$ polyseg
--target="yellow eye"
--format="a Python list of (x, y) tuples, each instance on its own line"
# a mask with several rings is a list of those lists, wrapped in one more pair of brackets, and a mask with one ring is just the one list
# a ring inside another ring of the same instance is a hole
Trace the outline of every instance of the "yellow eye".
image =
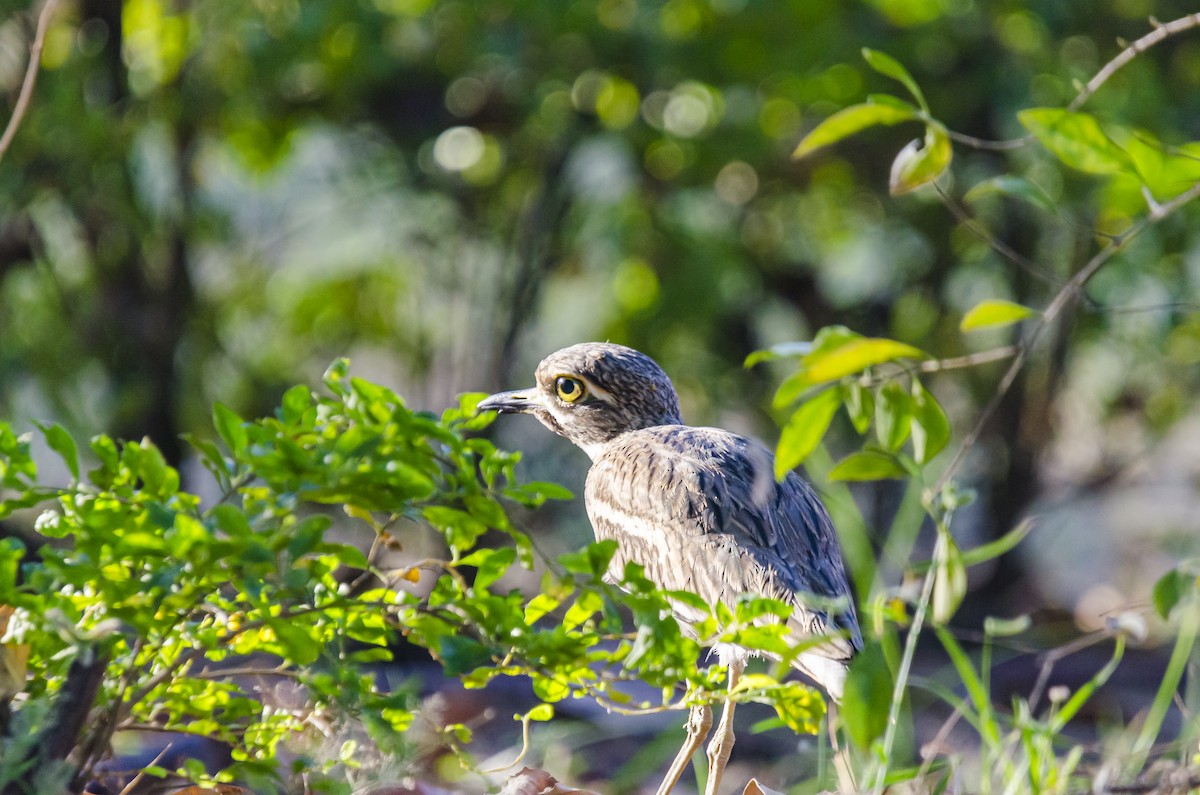
[(582, 399), (586, 393), (585, 385), (578, 379), (565, 376), (559, 376), (555, 382), (556, 394), (563, 401), (569, 403), (574, 403)]

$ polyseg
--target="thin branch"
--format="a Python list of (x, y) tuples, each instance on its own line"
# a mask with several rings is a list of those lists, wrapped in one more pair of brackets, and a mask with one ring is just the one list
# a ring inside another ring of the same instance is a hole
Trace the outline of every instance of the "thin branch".
[(1200, 182), (1169, 201), (1156, 206), (1142, 219), (1123, 234), (1112, 240), (1092, 257), (1056, 294), (1034, 325), (1029, 335), (1018, 347), (1018, 351), (991, 398), (954, 456), (934, 486), (935, 493), (941, 491), (961, 466), (967, 453), (975, 444), (1023, 367), (1029, 354), (1041, 335), (1071, 301), (1080, 295), (1087, 282), (1106, 264), (1139, 235), (1188, 203), (1200, 197)]
[(933, 185), (943, 204), (952, 215), (969, 230), (996, 252), (1034, 277), (1054, 287), (1061, 287), (1062, 281), (1043, 271), (1038, 265), (995, 237), (967, 213), (965, 209), (948, 195), (935, 181)]
[(1084, 87), (1076, 97), (1068, 106), (1068, 110), (1076, 111), (1117, 71), (1150, 48), (1175, 35), (1200, 25), (1200, 13), (1193, 13), (1166, 23), (1157, 23), (1152, 19), (1155, 29), (1132, 43), (1106, 64)]
[(0, 159), (3, 159), (25, 115), (31, 100), (37, 77), (46, 33), (50, 20), (59, 0), (46, 0), (39, 15), (34, 39), (30, 49), (30, 56), (23, 83), (11, 116), (0, 139)]
[[(1091, 78), (1067, 107), (1071, 111), (1078, 111), (1114, 73), (1145, 51), (1175, 35), (1200, 26), (1200, 13), (1193, 13), (1167, 23), (1159, 23), (1151, 17), (1155, 29), (1124, 49)], [(954, 141), (978, 150), (997, 151), (1008, 151), (1018, 149), (1034, 141), (1034, 136), (1029, 134), (1013, 139), (989, 140), (947, 130), (948, 136)]]
[(1031, 133), (1019, 138), (999, 140), (984, 139), (946, 129), (947, 135), (952, 140), (978, 150), (997, 151), (1006, 151), (1018, 149), (1032, 142), (1035, 138)]
[(163, 749), (158, 754), (148, 765), (137, 772), (137, 773), (120, 792), (119, 795), (130, 795), (135, 792), (137, 786), (147, 773), (147, 769), (158, 765), (172, 749), (174, 743), (167, 743)]

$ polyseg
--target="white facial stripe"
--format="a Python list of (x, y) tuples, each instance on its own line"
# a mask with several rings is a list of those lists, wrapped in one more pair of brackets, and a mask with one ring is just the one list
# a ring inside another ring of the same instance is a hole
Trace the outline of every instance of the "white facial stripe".
[(583, 376), (575, 376), (585, 384), (590, 394), (594, 395), (598, 399), (610, 405), (616, 406), (616, 402), (610, 392), (600, 387), (589, 379)]

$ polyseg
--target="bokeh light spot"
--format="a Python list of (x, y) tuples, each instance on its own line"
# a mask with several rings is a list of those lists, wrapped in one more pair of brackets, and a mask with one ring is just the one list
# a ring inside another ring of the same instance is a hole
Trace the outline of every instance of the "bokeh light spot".
[(732, 161), (721, 169), (716, 178), (714, 188), (718, 197), (729, 204), (742, 205), (750, 201), (757, 193), (759, 184), (758, 175), (753, 167), (743, 161)]
[(479, 163), (484, 154), (485, 147), (483, 135), (477, 129), (467, 126), (449, 128), (439, 136), (434, 146), (434, 157), (439, 166), (448, 171), (461, 172)]

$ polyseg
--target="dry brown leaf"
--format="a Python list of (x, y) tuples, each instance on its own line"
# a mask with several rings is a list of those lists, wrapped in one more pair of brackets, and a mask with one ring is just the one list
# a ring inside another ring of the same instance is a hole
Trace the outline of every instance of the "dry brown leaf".
[(765, 787), (758, 782), (756, 778), (752, 778), (747, 784), (743, 791), (742, 795), (784, 795), (784, 793), (771, 789)]
[(599, 795), (593, 791), (574, 788), (560, 784), (553, 776), (544, 770), (528, 768), (524, 768), (510, 777), (499, 795)]

